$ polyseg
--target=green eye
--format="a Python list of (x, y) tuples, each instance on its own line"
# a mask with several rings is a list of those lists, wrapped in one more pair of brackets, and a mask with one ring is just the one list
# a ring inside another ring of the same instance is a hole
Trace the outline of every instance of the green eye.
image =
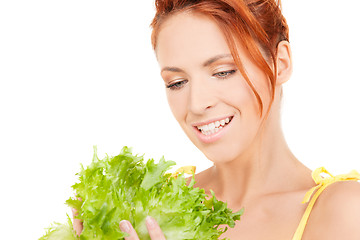
[(183, 87), (188, 81), (189, 80), (183, 80), (181, 81), (177, 81), (179, 82), (172, 83), (166, 86), (168, 88), (172, 90), (177, 90)]
[(223, 77), (227, 76), (228, 74), (228, 72), (220, 72), (219, 71), (218, 76)]
[(214, 76), (216, 76), (220, 78), (225, 78), (235, 73), (237, 71), (235, 70), (231, 70), (229, 71), (225, 71), (219, 72), (214, 74)]

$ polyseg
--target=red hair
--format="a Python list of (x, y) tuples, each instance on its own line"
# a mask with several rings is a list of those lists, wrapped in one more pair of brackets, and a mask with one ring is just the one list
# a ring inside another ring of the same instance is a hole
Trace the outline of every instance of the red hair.
[[(268, 114), (274, 98), (276, 81), (276, 61), (277, 47), (278, 43), (284, 40), (289, 41), (289, 32), (287, 23), (281, 11), (281, 0), (155, 0), (156, 10), (156, 14), (151, 24), (153, 30), (151, 38), (153, 48), (156, 49), (157, 43), (157, 37), (160, 30), (161, 23), (165, 21), (169, 16), (177, 12), (184, 11), (191, 11), (203, 14), (209, 17), (215, 21), (223, 32), (236, 65), (255, 95), (259, 104), (260, 116), (262, 116), (264, 106), (259, 94), (245, 72), (237, 51), (236, 44), (238, 42), (242, 44), (248, 52), (255, 63), (262, 69), (269, 79), (271, 87), (271, 102), (266, 115)], [(270, 58), (274, 71), (271, 69), (266, 58)], [(259, 48), (259, 45), (266, 55), (264, 58)]]

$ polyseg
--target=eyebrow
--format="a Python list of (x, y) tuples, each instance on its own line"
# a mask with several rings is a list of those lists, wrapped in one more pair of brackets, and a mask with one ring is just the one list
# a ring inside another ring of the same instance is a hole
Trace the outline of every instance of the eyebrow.
[(203, 65), (203, 67), (206, 67), (219, 60), (223, 58), (233, 57), (232, 56), (231, 54), (219, 54), (221, 55), (217, 55), (207, 60)]
[[(220, 54), (213, 57), (212, 57), (203, 63), (203, 67), (206, 67), (217, 61), (221, 59), (226, 58), (232, 57), (232, 55), (230, 54)], [(165, 71), (176, 72), (183, 72), (185, 71), (180, 68), (176, 67), (164, 67), (163, 69), (162, 67), (161, 73)]]
[(176, 67), (164, 67), (161, 71), (161, 73), (165, 71), (176, 72), (183, 72), (185, 71), (181, 69)]

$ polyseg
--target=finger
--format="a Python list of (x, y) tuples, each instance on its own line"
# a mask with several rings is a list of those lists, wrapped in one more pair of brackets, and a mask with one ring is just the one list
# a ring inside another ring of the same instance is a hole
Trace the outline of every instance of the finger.
[(149, 216), (146, 219), (146, 224), (151, 240), (166, 240), (164, 235), (160, 228), (155, 219)]
[(125, 237), (125, 240), (139, 240), (139, 239), (135, 230), (132, 226), (130, 222), (126, 220), (122, 220), (119, 225), (120, 226), (120, 230), (129, 234), (131, 236)]
[(81, 219), (76, 218), (74, 217), (78, 215), (78, 211), (77, 210), (72, 208), (71, 211), (72, 209), (73, 219), (73, 228), (77, 236), (81, 236), (80, 235), (83, 229), (83, 224), (81, 220)]

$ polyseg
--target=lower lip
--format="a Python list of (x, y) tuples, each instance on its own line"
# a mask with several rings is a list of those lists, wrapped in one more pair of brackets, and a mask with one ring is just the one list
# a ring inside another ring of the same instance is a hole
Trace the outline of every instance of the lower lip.
[(219, 131), (209, 135), (205, 135), (200, 132), (197, 128), (198, 127), (194, 127), (194, 129), (198, 138), (203, 142), (206, 143), (212, 143), (218, 140), (225, 134), (229, 127), (231, 123), (234, 119), (234, 116), (231, 121), (226, 125), (223, 128), (219, 129)]

